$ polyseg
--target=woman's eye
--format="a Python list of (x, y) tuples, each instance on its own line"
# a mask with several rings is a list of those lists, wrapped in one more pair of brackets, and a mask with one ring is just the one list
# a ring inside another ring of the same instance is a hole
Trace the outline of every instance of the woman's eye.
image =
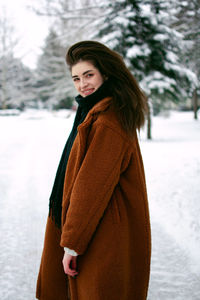
[(87, 77), (92, 77), (94, 75), (92, 74), (87, 74)]
[(74, 78), (73, 81), (75, 82), (79, 80), (79, 78)]

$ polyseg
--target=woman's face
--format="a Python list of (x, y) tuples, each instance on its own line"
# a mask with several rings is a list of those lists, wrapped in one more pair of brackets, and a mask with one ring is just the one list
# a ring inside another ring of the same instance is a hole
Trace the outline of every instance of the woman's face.
[(103, 77), (99, 71), (91, 62), (87, 61), (80, 61), (72, 67), (71, 73), (75, 88), (82, 97), (85, 97), (91, 94), (97, 90), (102, 84), (104, 82), (104, 78)]

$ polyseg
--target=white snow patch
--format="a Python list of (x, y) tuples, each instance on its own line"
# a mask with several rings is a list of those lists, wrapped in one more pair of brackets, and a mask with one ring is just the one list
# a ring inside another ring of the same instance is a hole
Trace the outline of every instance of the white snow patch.
[(148, 45), (143, 45), (139, 46), (137, 45), (133, 45), (132, 47), (128, 49), (127, 53), (127, 57), (130, 58), (136, 57), (139, 56), (147, 56), (149, 55), (151, 51), (147, 46)]
[(167, 59), (173, 63), (177, 63), (178, 59), (178, 57), (174, 52), (168, 51), (167, 54)]
[(158, 34), (154, 35), (154, 40), (162, 41), (167, 40), (168, 40), (168, 35), (164, 34)]
[(161, 94), (163, 93), (165, 89), (173, 91), (173, 85), (176, 85), (176, 83), (174, 79), (167, 77), (166, 77), (162, 74), (160, 72), (156, 71), (157, 72), (154, 72), (148, 76), (145, 77), (140, 83), (141, 87), (147, 92), (151, 90), (152, 89), (158, 89)]

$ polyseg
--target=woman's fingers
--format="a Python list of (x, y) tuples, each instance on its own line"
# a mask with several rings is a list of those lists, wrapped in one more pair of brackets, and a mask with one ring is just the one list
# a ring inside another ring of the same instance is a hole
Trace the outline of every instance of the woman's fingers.
[(66, 253), (65, 252), (63, 259), (63, 263), (64, 271), (67, 275), (71, 276), (75, 277), (78, 273), (76, 270), (76, 257), (70, 255)]
[(77, 257), (73, 256), (71, 262), (71, 268), (74, 270), (76, 270), (77, 265), (76, 260), (77, 262)]
[(69, 265), (69, 264), (64, 263), (64, 271), (67, 275), (74, 276), (78, 274), (78, 272), (77, 271), (70, 268)]

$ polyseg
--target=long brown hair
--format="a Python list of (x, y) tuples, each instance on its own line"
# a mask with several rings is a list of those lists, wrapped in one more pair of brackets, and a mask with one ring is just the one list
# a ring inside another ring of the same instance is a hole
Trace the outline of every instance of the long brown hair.
[(132, 135), (137, 127), (138, 130), (144, 125), (145, 121), (145, 116), (147, 109), (147, 102), (146, 97), (140, 88), (136, 80), (129, 70), (126, 66), (121, 56), (104, 45), (96, 41), (81, 41), (71, 46), (68, 51), (66, 57), (66, 61), (71, 70), (73, 65), (74, 65), (80, 61), (91, 61), (96, 68), (100, 71), (100, 73), (108, 78), (110, 85), (110, 89), (112, 92), (113, 105), (123, 128), (127, 131), (126, 132)]

